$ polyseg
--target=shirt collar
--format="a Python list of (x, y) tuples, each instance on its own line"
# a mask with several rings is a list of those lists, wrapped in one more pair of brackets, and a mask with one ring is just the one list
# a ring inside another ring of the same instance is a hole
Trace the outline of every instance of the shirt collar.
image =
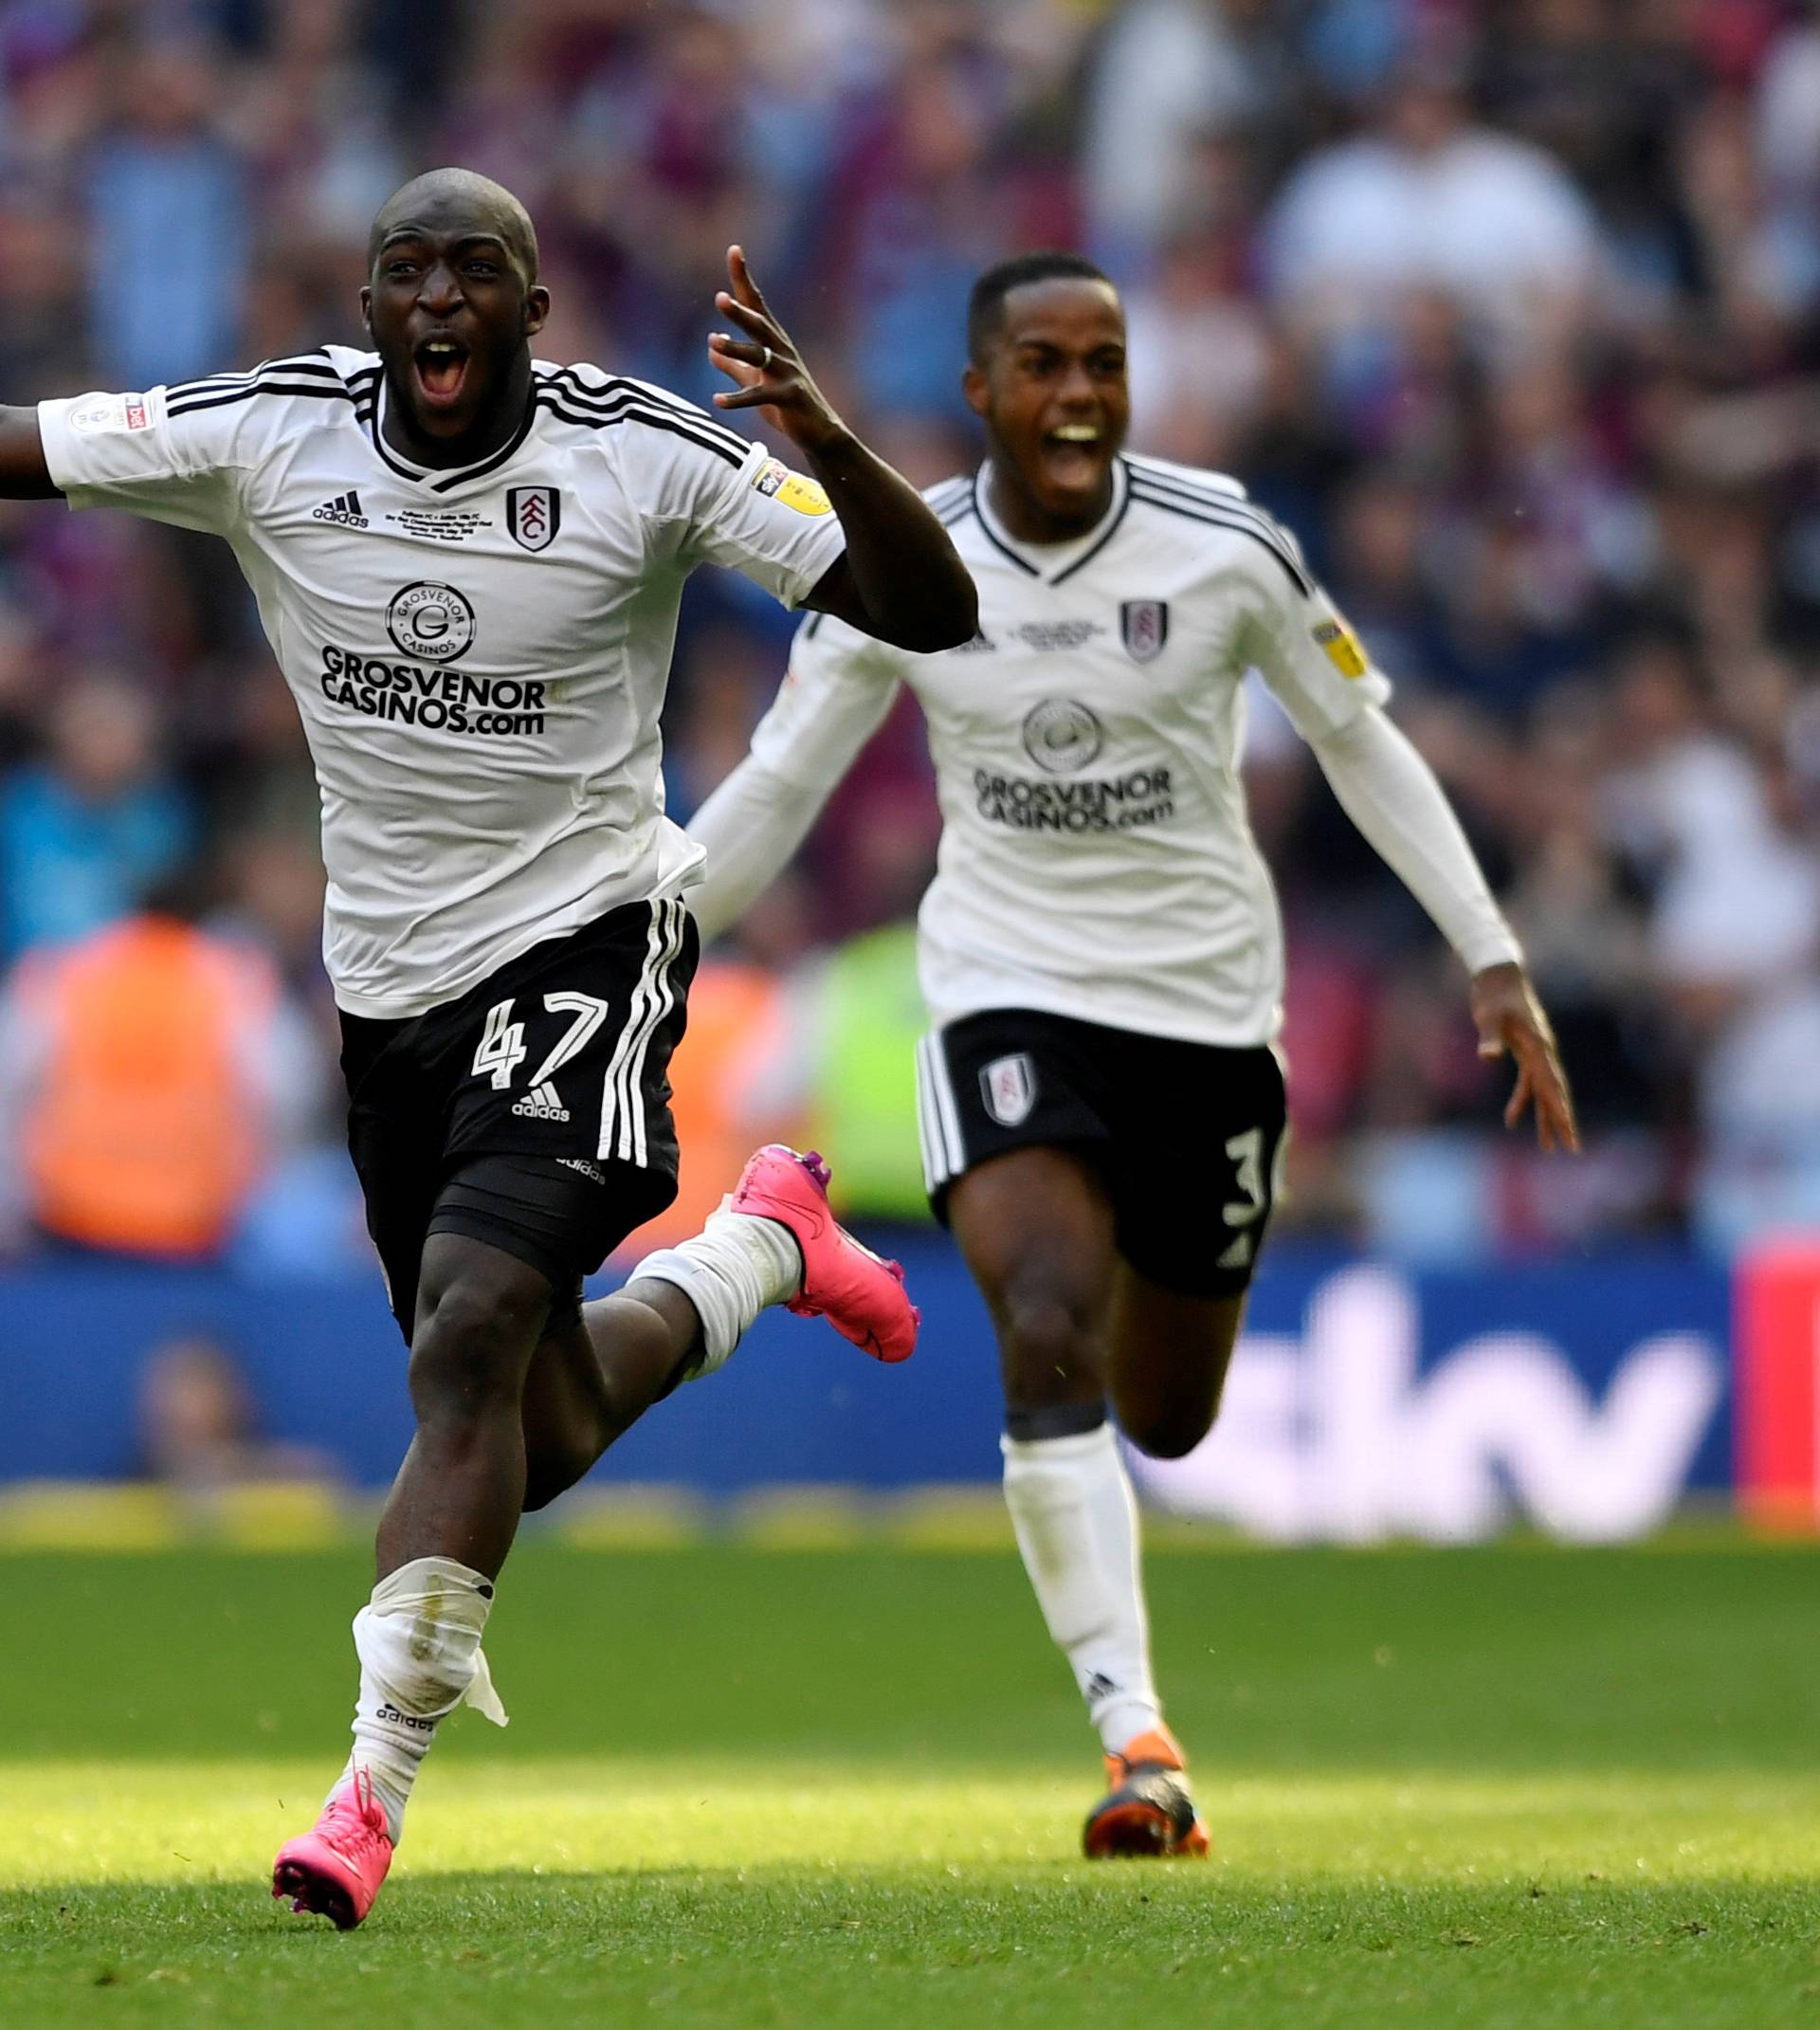
[(427, 468), (406, 458), (384, 435), (384, 425), (390, 403), (390, 387), (382, 369), (377, 401), (373, 405), (369, 428), (375, 453), (391, 471), (435, 493), (445, 494), (498, 469), (517, 454), (529, 432), (537, 414), (535, 377), (521, 423), (504, 444), (482, 459), (462, 466)]
[(974, 507), (988, 540), (1022, 572), (1049, 585), (1058, 584), (1082, 568), (1111, 540), (1123, 519), (1129, 504), (1129, 472), (1122, 455), (1112, 463), (1112, 498), (1104, 515), (1089, 530), (1062, 543), (1033, 544), (1012, 538), (990, 505), (990, 485), (992, 468), (990, 459), (980, 466), (974, 480)]

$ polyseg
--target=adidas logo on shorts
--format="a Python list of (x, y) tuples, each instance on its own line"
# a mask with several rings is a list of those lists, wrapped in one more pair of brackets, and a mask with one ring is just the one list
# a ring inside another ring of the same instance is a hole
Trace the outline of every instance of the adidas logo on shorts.
[(511, 1110), (514, 1115), (528, 1119), (568, 1123), (571, 1118), (570, 1110), (561, 1104), (560, 1097), (554, 1086), (547, 1081), (516, 1102)]
[(369, 519), (362, 511), (356, 489), (324, 503), (312, 511), (312, 519), (357, 529), (367, 529), (370, 525)]

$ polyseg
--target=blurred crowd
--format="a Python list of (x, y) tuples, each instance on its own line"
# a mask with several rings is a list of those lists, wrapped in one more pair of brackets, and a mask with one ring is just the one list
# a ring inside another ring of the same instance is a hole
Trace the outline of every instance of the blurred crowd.
[[(1075, 245), (1101, 259), (1127, 294), (1138, 447), (1234, 473), (1286, 520), (1396, 685), (1399, 714), (1445, 778), (1524, 940), (1560, 1031), (1590, 1135), (1584, 1163), (1543, 1165), (1495, 1131), (1502, 1075), (1478, 1063), (1454, 962), (1346, 824), (1283, 722), (1260, 704), (1249, 761), (1256, 821), (1285, 897), (1298, 1147), (1293, 1218), (1308, 1231), (1428, 1254), (1687, 1234), (1715, 1247), (1820, 1214), (1820, 9), (1789, 0), (0, 0), (0, 400), (146, 385), (335, 340), (355, 342), (366, 222), (391, 187), (439, 160), (482, 168), (519, 192), (537, 222), (555, 308), (541, 353), (600, 361), (705, 399), (711, 298), (737, 238), (840, 407), (920, 484), (977, 457), (956, 386), (970, 278), (1010, 249)], [(314, 790), (292, 712), (228, 558), (198, 538), (50, 504), (0, 512), (0, 965), (11, 969), (0, 1061), (0, 1139), (29, 1141), (50, 995), (82, 996), (60, 958), (130, 924), (149, 892), (202, 943), (130, 951), (175, 1009), (209, 952), (243, 962), (216, 1046), (263, 1140), (205, 1180), (268, 1251), (325, 1261), (357, 1251), (318, 940)], [(829, 1028), (840, 1009), (883, 1007), (904, 1032), (902, 922), (930, 867), (936, 823), (919, 726), (906, 706), (837, 796), (805, 858), (710, 971), (700, 1089), (726, 1094), (701, 1143), (816, 1108), (816, 1083), (860, 1045)], [(713, 576), (692, 589), (666, 722), (670, 805), (684, 817), (737, 759), (780, 673), (791, 623), (740, 583)], [(17, 1155), (0, 1166), (0, 1228), (25, 1234), (34, 1216)], [(913, 1199), (881, 1176), (879, 1210)]]

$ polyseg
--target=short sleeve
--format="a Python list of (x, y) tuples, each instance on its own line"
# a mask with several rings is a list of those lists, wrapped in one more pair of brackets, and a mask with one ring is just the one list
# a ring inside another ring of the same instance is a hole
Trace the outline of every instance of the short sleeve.
[(828, 497), (819, 485), (723, 426), (707, 412), (657, 391), (648, 391), (623, 446), (628, 483), (641, 512), (663, 532), (664, 545), (685, 569), (705, 562), (737, 570), (792, 609), (800, 605), (846, 548), (845, 537)]
[(1240, 569), (1247, 612), (1240, 645), (1303, 738), (1312, 741), (1340, 729), (1366, 708), (1384, 705), (1392, 693), (1388, 678), (1372, 664), (1361, 643), (1322, 587), (1308, 573), (1292, 537), (1273, 521), (1267, 529), (1271, 540), (1248, 544)]
[(752, 758), (776, 777), (807, 791), (836, 782), (892, 708), (902, 675), (902, 655), (832, 616), (816, 613), (803, 623), (792, 646), (787, 673), (776, 699), (755, 730), (751, 744)]
[(141, 393), (93, 393), (39, 403), (40, 434), (50, 477), (75, 509), (108, 504), (182, 527), (220, 534), (228, 533), (239, 516), (245, 455), (239, 442), (247, 404), (211, 401), (205, 393), (155, 387)]

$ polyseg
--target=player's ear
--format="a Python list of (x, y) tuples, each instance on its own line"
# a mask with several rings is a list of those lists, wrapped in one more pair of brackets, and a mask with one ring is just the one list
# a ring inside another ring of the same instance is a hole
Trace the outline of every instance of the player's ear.
[(372, 331), (372, 291), (370, 287), (363, 285), (359, 292), (360, 310), (363, 326), (371, 337)]
[(527, 338), (536, 334), (542, 329), (550, 311), (551, 302), (548, 290), (540, 285), (535, 285), (526, 293), (523, 320), (523, 331)]
[(985, 419), (990, 408), (990, 385), (987, 374), (980, 366), (971, 363), (964, 370), (962, 379), (962, 393), (969, 408), (977, 416)]

